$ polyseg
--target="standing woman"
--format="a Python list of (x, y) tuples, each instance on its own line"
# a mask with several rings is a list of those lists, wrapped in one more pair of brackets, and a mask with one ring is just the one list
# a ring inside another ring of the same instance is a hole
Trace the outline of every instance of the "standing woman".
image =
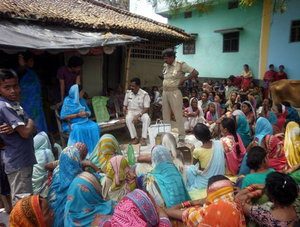
[(237, 134), (234, 120), (230, 118), (224, 118), (221, 122), (221, 126), (220, 126), (223, 137), (221, 139), (224, 149), (226, 161), (226, 168), (228, 173), (232, 175), (236, 175), (238, 174), (241, 163), (246, 152), (246, 150), (241, 139), (239, 135)]

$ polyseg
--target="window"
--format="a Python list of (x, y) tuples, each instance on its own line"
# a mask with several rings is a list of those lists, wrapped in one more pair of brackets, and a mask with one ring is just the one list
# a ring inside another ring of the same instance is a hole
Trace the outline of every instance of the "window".
[(290, 42), (300, 42), (300, 20), (295, 20), (297, 21), (292, 21), (291, 27), (290, 38)]
[(190, 41), (183, 44), (183, 53), (184, 55), (195, 54), (195, 40), (191, 41)]
[(223, 34), (223, 52), (238, 52), (239, 50), (239, 32), (230, 32), (232, 33), (227, 33)]
[(192, 16), (192, 11), (186, 11), (188, 12), (184, 12), (184, 18), (191, 18)]
[(234, 1), (229, 1), (228, 4), (228, 9), (233, 9), (238, 8), (239, 2), (236, 0), (232, 0)]

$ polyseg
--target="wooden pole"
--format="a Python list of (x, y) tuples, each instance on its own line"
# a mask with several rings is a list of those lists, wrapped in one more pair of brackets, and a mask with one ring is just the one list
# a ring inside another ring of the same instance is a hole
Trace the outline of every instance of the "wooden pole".
[(125, 94), (129, 83), (129, 79), (130, 65), (131, 48), (132, 47), (129, 47), (127, 51), (126, 65), (125, 70), (125, 84), (124, 88), (125, 92)]

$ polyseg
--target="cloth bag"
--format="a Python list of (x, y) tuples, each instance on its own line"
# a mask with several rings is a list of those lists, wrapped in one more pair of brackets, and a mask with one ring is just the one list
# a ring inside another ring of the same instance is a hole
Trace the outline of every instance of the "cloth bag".
[(167, 124), (162, 122), (161, 120), (157, 120), (155, 124), (149, 126), (148, 131), (149, 135), (149, 139), (151, 147), (155, 145), (156, 144), (155, 141), (156, 136), (160, 133), (164, 133), (171, 132), (171, 124)]

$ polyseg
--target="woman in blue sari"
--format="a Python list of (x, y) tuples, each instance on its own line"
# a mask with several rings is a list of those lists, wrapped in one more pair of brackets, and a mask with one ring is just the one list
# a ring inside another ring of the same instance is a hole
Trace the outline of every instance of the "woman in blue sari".
[(61, 154), (59, 160), (59, 166), (55, 168), (51, 185), (49, 190), (48, 197), (50, 207), (54, 210), (54, 227), (59, 227), (64, 226), (64, 215), (65, 205), (67, 201), (67, 192), (70, 185), (74, 179), (78, 174), (82, 172), (80, 153), (79, 149), (75, 146), (69, 146), (64, 149)]
[(26, 67), (24, 73), (20, 78), (19, 83), (21, 91), (21, 98), (20, 103), (22, 107), (23, 107), (25, 111), (34, 122), (38, 132), (42, 131), (47, 132), (47, 126), (43, 109), (42, 99), (42, 95), (40, 82), (36, 73), (31, 69), (34, 64), (33, 56), (27, 53), (19, 56), (19, 63), (21, 68)]
[(237, 125), (237, 132), (241, 138), (246, 149), (250, 142), (252, 141), (250, 127), (246, 117), (242, 111), (240, 110), (236, 110), (231, 114), (233, 115)]
[(65, 227), (80, 226), (91, 226), (91, 223), (96, 219), (98, 215), (109, 215), (113, 213), (113, 207), (114, 205), (112, 201), (106, 201), (102, 199), (101, 192), (101, 186), (99, 182), (96, 177), (92, 174), (88, 172), (82, 172), (75, 178), (69, 187), (67, 195), (67, 201), (65, 206), (64, 225)]
[(173, 161), (170, 150), (165, 147), (161, 145), (156, 145), (152, 150), (151, 155), (153, 170), (148, 174), (145, 181), (146, 189), (152, 196), (157, 204), (168, 208), (187, 200), (191, 199), (190, 198), (186, 189), (184, 182), (180, 173), (174, 164)]
[(88, 107), (86, 101), (80, 97), (80, 93), (79, 86), (76, 84), (69, 89), (69, 94), (64, 100), (60, 115), (61, 119), (69, 121), (70, 125), (65, 121), (62, 126), (64, 132), (70, 132), (68, 143), (68, 147), (78, 142), (85, 143), (88, 149), (88, 153), (91, 153), (95, 147), (100, 137), (100, 129), (97, 123), (90, 121), (88, 117), (92, 114)]

